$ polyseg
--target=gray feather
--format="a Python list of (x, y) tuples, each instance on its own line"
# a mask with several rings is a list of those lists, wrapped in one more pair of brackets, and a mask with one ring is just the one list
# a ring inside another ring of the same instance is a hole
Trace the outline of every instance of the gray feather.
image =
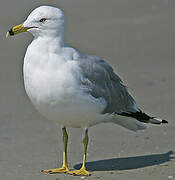
[(103, 98), (107, 102), (107, 106), (106, 107), (102, 113), (114, 113), (131, 112), (135, 112), (138, 110), (136, 104), (135, 100), (133, 98), (129, 93), (126, 87), (123, 83), (118, 75), (114, 73), (113, 69), (112, 68), (109, 64), (99, 57), (95, 56), (85, 56), (81, 59), (77, 59), (82, 76), (80, 84), (84, 87), (84, 89), (94, 97), (97, 98)]

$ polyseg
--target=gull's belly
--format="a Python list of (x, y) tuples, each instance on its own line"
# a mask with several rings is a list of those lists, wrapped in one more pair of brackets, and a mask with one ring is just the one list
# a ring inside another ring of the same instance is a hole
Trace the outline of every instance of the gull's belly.
[(55, 121), (63, 125), (73, 127), (87, 127), (98, 123), (99, 122), (103, 121), (103, 117), (100, 113), (104, 109), (105, 105), (104, 101), (101, 99), (96, 99), (91, 96), (87, 94), (84, 94), (79, 85), (76, 79), (74, 74), (69, 71), (62, 70), (53, 72), (45, 71), (37, 69), (30, 71), (30, 66), (24, 66), (24, 82), (26, 91), (29, 97), (36, 108), (41, 114), (49, 120)]

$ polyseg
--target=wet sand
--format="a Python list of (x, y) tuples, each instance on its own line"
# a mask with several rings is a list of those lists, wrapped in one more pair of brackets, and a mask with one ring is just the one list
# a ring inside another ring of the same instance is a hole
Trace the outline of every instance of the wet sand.
[[(0, 3), (0, 58), (1, 62), (0, 71), (0, 80), (1, 84), (0, 91), (0, 179), (11, 180), (58, 180), (81, 179), (81, 177), (73, 177), (65, 174), (47, 175), (40, 172), (41, 169), (50, 168), (61, 166), (62, 158), (62, 143), (60, 126), (52, 122), (46, 120), (36, 111), (27, 97), (23, 88), (22, 69), (23, 57), (27, 46), (32, 39), (31, 35), (25, 33), (8, 39), (5, 38), (5, 34), (8, 28), (16, 24), (23, 22), (31, 10), (40, 5), (50, 5), (62, 8), (65, 12), (67, 24), (66, 42), (75, 47), (83, 52), (100, 56), (108, 60), (115, 70), (122, 78), (128, 86), (131, 93), (136, 99), (141, 108), (153, 115), (161, 117), (169, 121), (169, 124), (160, 126), (150, 125), (147, 130), (135, 133), (113, 124), (103, 124), (90, 128), (89, 132), (90, 140), (88, 151), (87, 168), (92, 172), (92, 176), (85, 179), (132, 180), (162, 180), (175, 178), (175, 164), (173, 151), (175, 151), (175, 141), (174, 137), (175, 119), (174, 121), (175, 113), (174, 109), (175, 103), (175, 85), (174, 81), (175, 73), (174, 69), (175, 65), (175, 34), (175, 23), (174, 19), (175, 15), (175, 2), (168, 0), (154, 0), (150, 1), (138, 0), (113, 0), (109, 1), (103, 0), (60, 0), (49, 2), (48, 0), (30, 1), (7, 0)], [(68, 129), (69, 137), (69, 148), (68, 152), (70, 165), (71, 168), (79, 168), (82, 159), (83, 151), (82, 139), (81, 135), (83, 131), (80, 129)]]

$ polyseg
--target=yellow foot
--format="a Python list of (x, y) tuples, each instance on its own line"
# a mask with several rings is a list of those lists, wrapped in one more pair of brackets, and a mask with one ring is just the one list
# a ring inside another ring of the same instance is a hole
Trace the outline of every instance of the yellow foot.
[(52, 174), (55, 173), (65, 173), (69, 171), (68, 167), (64, 167), (64, 165), (62, 168), (50, 169), (42, 170), (41, 172)]
[(78, 176), (90, 176), (91, 174), (84, 168), (80, 168), (82, 169), (70, 171), (66, 172), (71, 175)]

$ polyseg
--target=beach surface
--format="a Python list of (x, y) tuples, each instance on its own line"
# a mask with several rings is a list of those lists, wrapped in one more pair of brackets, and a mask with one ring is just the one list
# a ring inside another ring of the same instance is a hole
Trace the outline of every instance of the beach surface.
[[(35, 109), (27, 97), (24, 90), (23, 81), (22, 68), (25, 51), (32, 38), (31, 34), (25, 33), (6, 39), (5, 36), (7, 30), (14, 25), (22, 23), (31, 11), (35, 8), (41, 5), (49, 5), (58, 7), (64, 10), (66, 18), (66, 42), (84, 53), (97, 55), (102, 57), (110, 63), (128, 87), (130, 92), (135, 98), (140, 107), (146, 112), (151, 115), (160, 117), (169, 121), (169, 124), (159, 125), (149, 125), (146, 130), (135, 133), (113, 124), (100, 124), (89, 129), (89, 136), (90, 140), (88, 149), (87, 166), (92, 175), (85, 178), (91, 180), (158, 180), (175, 179), (175, 162), (174, 158), (175, 146), (175, 82), (175, 19), (175, 1), (171, 0), (113, 0), (109, 1), (105, 0), (59, 0), (55, 1), (41, 0), (25, 0), (21, 1), (17, 0), (7, 0), (1, 2), (0, 11), (0, 99), (0, 179), (5, 180), (66, 180), (83, 179), (86, 177), (75, 177), (64, 174), (57, 174), (49, 175), (39, 172), (43, 169), (60, 167), (62, 162), (62, 133), (59, 125), (44, 119)], [(68, 128), (69, 139), (68, 156), (70, 167), (75, 169), (79, 168), (82, 161), (83, 152), (82, 137), (83, 129), (72, 129)]]

